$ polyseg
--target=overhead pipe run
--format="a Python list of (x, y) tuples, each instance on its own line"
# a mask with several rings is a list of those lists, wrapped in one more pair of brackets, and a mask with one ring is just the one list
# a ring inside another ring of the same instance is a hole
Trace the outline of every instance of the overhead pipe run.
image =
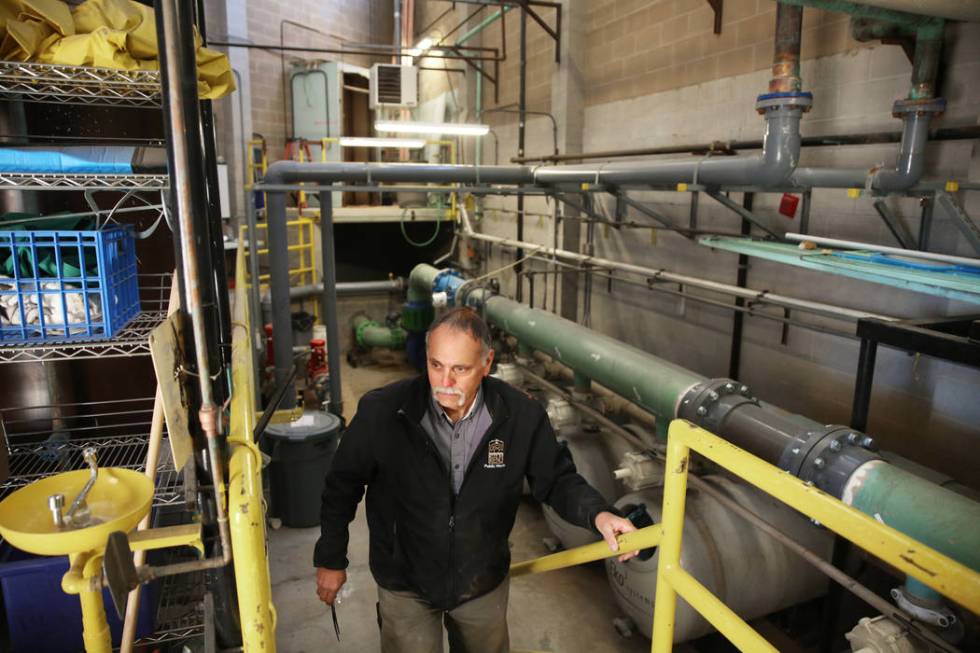
[(846, 426), (821, 424), (803, 416), (790, 413), (755, 398), (748, 387), (731, 379), (710, 379), (550, 313), (528, 307), (464, 280), (458, 273), (422, 264), (413, 270), (408, 281), (416, 294), (442, 292), (450, 305), (469, 305), (482, 312), (488, 321), (517, 338), (524, 347), (539, 350), (658, 416), (658, 431), (662, 437), (670, 420), (677, 418), (689, 420), (852, 505), (974, 569), (980, 569), (980, 504), (889, 464), (880, 458), (873, 438)]
[[(397, 277), (392, 279), (382, 281), (340, 282), (335, 284), (337, 296), (349, 296), (371, 294), (401, 293), (406, 287), (405, 278)], [(323, 282), (304, 286), (290, 287), (289, 294), (291, 300), (300, 299), (323, 294), (324, 289)]]

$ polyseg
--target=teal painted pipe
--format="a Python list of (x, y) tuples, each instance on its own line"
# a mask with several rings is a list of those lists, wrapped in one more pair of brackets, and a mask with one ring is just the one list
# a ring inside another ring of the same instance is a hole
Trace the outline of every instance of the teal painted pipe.
[(407, 332), (399, 327), (390, 327), (377, 323), (364, 314), (358, 314), (353, 318), (352, 323), (357, 344), (364, 348), (377, 348), (401, 349), (405, 346)]
[[(478, 288), (467, 294), (467, 304), (482, 306), (488, 320), (516, 337), (524, 345), (545, 353), (583, 375), (595, 380), (667, 421), (674, 417), (677, 403), (687, 390), (706, 378), (649, 354), (639, 349), (547, 312), (535, 309)], [(430, 288), (439, 270), (422, 263), (410, 274), (410, 287)]]
[(844, 501), (890, 526), (924, 543), (975, 570), (980, 570), (980, 505), (966, 497), (950, 491), (900, 468), (882, 461), (872, 461), (857, 470), (845, 489)]

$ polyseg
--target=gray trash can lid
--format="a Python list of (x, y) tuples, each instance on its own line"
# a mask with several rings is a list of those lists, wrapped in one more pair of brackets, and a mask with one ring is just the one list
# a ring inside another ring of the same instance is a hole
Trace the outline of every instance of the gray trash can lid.
[(341, 422), (340, 418), (334, 414), (321, 411), (305, 411), (301, 418), (289, 423), (271, 424), (265, 430), (266, 436), (272, 439), (296, 443), (313, 441), (330, 437), (336, 435), (340, 428)]

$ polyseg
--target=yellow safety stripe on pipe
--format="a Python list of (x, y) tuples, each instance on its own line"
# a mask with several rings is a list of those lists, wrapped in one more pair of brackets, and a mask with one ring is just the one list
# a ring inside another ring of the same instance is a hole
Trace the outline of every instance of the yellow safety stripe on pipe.
[[(950, 599), (976, 613), (980, 613), (980, 574), (954, 560), (812, 486), (726, 441), (685, 421), (675, 420), (669, 428), (669, 438), (674, 438), (769, 494), (842, 536), (904, 573), (913, 577)], [(668, 456), (668, 476), (672, 473)]]

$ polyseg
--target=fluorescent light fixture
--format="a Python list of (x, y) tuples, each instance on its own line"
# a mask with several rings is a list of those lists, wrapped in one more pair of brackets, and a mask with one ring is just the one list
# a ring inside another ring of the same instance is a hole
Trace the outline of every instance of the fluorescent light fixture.
[(489, 132), (489, 125), (481, 124), (451, 123), (433, 123), (406, 121), (377, 121), (375, 125), (375, 130), (381, 132), (429, 134), (464, 135), (484, 136)]
[(341, 137), (338, 144), (342, 147), (358, 147), (391, 148), (420, 149), (426, 145), (425, 139), (399, 138), (352, 137)]

